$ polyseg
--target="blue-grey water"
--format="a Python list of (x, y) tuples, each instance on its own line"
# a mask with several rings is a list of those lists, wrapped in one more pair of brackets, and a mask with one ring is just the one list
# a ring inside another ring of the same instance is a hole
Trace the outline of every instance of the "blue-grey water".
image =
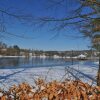
[[(63, 59), (59, 58), (53, 59), (55, 58), (38, 58), (40, 57), (33, 58), (35, 57), (31, 58), (27, 58), (16, 57), (12, 58), (0, 58), (0, 69), (16, 68), (25, 68), (40, 67), (44, 67), (59, 66), (67, 66), (72, 65), (72, 61), (70, 60), (71, 61), (66, 61)], [(73, 61), (73, 64), (85, 64), (83, 65), (87, 64), (85, 65), (91, 65), (91, 66), (95, 64), (91, 61)]]

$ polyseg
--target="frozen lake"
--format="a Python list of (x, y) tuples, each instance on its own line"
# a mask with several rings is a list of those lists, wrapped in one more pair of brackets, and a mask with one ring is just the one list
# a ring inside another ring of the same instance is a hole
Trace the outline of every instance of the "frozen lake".
[[(67, 66), (72, 65), (72, 61), (66, 61), (62, 58), (55, 58), (57, 59), (53, 58), (45, 58), (33, 57), (29, 58), (19, 57), (8, 57), (6, 58), (0, 58), (0, 69), (6, 69), (10, 68), (8, 69), (21, 68), (27, 68), (40, 67), (44, 67), (59, 66)], [(73, 63), (74, 65), (77, 64), (89, 65), (93, 66), (97, 64), (92, 61), (88, 61), (90, 60), (86, 61), (74, 61)]]
[(24, 82), (26, 82), (32, 85), (34, 84), (34, 80), (36, 80), (38, 78), (42, 78), (46, 80), (46, 81), (50, 81), (55, 80), (62, 81), (66, 79), (80, 79), (85, 82), (87, 82), (91, 84), (96, 84), (96, 77), (98, 69), (98, 65), (93, 62), (89, 61), (74, 61), (74, 65), (73, 66), (71, 61), (64, 61), (64, 59), (60, 59), (48, 58), (45, 59), (41, 58), (29, 58), (31, 59), (25, 58), (0, 58), (0, 88), (8, 89), (10, 87), (14, 84), (18, 84)]

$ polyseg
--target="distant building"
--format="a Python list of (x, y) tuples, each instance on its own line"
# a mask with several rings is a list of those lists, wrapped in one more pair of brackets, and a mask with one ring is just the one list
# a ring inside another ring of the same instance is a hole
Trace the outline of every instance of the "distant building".
[(32, 57), (32, 53), (29, 53), (29, 56)]
[(20, 52), (20, 56), (25, 56), (25, 52)]
[(78, 57), (78, 59), (84, 59), (82, 60), (86, 59), (86, 55), (80, 54)]

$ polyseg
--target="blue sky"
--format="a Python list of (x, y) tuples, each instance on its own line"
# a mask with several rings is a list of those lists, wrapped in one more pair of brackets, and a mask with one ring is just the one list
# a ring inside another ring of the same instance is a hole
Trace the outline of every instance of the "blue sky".
[[(88, 49), (88, 47), (90, 44), (89, 39), (83, 38), (73, 38), (67, 37), (70, 35), (75, 35), (73, 36), (81, 35), (81, 33), (74, 27), (69, 27), (66, 29), (59, 32), (57, 31), (51, 31), (51, 25), (47, 25), (41, 28), (36, 28), (33, 24), (32, 26), (28, 25), (26, 25), (22, 24), (15, 19), (13, 18), (9, 18), (7, 15), (5, 19), (7, 21), (6, 28), (7, 26), (7, 31), (13, 33), (17, 35), (24, 35), (29, 37), (33, 37), (33, 39), (23, 39), (11, 36), (4, 38), (2, 40), (9, 45), (13, 45), (16, 44), (20, 46), (22, 48), (36, 49), (47, 50), (67, 50), (81, 50)], [(68, 13), (74, 9), (79, 5), (77, 4), (76, 6), (75, 0), (72, 0), (73, 1), (72, 3), (70, 2), (71, 0), (68, 0), (69, 4), (68, 2), (67, 6), (65, 5), (61, 8), (58, 7), (60, 6), (55, 6), (53, 7), (52, 3), (48, 2), (46, 1), (48, 0), (1, 0), (0, 3), (0, 8), (7, 9), (9, 8), (9, 11), (14, 12), (16, 8), (18, 13), (18, 14), (22, 12), (17, 10), (20, 9), (25, 13), (31, 14), (35, 17), (45, 16), (49, 16), (54, 17), (61, 18), (65, 16), (68, 16)], [(49, 9), (49, 5), (51, 5), (50, 7)], [(58, 34), (57, 35), (57, 36), (54, 35)], [(68, 36), (66, 36), (67, 34)]]

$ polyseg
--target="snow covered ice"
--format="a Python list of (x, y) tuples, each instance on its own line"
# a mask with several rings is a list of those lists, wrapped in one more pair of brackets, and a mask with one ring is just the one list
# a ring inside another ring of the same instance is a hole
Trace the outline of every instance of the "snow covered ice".
[(30, 68), (26, 68), (10, 69), (0, 69), (0, 87), (6, 89), (7, 89), (12, 86), (12, 85), (17, 84), (17, 85), (23, 82), (26, 82), (30, 84), (30, 85), (34, 85), (34, 81), (38, 78), (42, 78), (46, 80), (47, 82), (50, 81), (55, 80), (62, 81), (66, 79), (80, 79), (85, 82), (87, 82), (91, 84), (91, 81), (95, 86), (96, 82), (96, 78), (98, 67), (96, 66), (90, 66), (79, 64), (75, 65), (72, 65), (68, 67), (61, 66), (49, 67), (44, 67)]

